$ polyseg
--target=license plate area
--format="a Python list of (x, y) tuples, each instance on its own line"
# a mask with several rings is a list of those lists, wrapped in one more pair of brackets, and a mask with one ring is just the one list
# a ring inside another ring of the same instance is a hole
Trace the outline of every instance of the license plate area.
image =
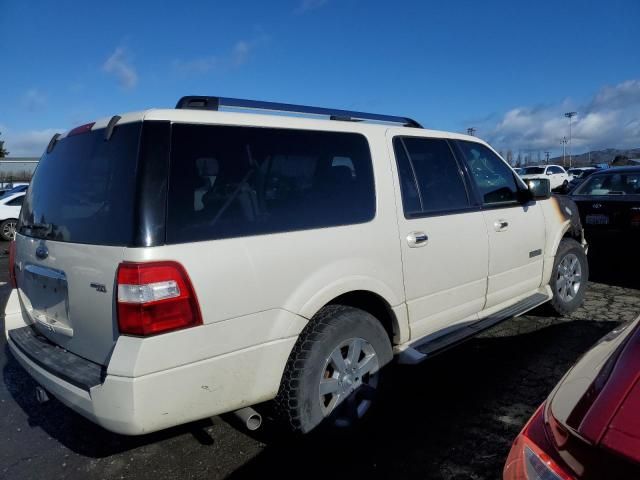
[(608, 225), (609, 223), (609, 217), (608, 215), (598, 214), (588, 214), (590, 215), (586, 215), (586, 224), (595, 225)]
[(45, 331), (51, 333), (56, 333), (71, 337), (73, 333), (69, 320), (68, 292), (66, 275), (61, 271), (34, 265), (27, 265), (24, 269), (24, 279), (22, 288), (31, 318)]

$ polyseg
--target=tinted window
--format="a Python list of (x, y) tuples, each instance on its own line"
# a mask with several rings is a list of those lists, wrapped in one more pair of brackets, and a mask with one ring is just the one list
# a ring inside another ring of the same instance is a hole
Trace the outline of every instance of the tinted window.
[(591, 176), (580, 186), (575, 191), (575, 195), (640, 195), (640, 173), (618, 173), (614, 174), (604, 174)]
[(404, 213), (407, 217), (420, 213), (434, 213), (459, 210), (469, 207), (469, 200), (466, 189), (462, 179), (459, 167), (450, 149), (446, 140), (410, 137), (395, 137), (394, 142), (394, 148), (399, 172)]
[(559, 174), (564, 173), (562, 168), (561, 168), (557, 166), (550, 166), (552, 167), (548, 167), (548, 172), (552, 173), (553, 174)]
[(372, 166), (368, 144), (364, 137), (359, 134), (242, 127), (177, 125), (172, 128), (171, 162), (168, 200), (167, 241), (173, 243), (251, 235), (361, 223), (371, 220), (375, 213), (375, 197)]
[(6, 205), (13, 206), (21, 206), (23, 202), (24, 198), (24, 196), (19, 196), (21, 197), (17, 197), (7, 202)]
[(467, 161), (469, 169), (481, 196), (484, 204), (497, 204), (516, 201), (518, 189), (514, 174), (507, 164), (488, 148), (482, 144), (465, 141), (459, 141), (457, 142)]
[(56, 144), (51, 153), (46, 153), (42, 156), (26, 196), (20, 217), (20, 233), (31, 236), (69, 242), (108, 245), (127, 245), (131, 243), (134, 219), (134, 197), (139, 137), (141, 122), (116, 126), (110, 141), (105, 141), (104, 128), (63, 138)]

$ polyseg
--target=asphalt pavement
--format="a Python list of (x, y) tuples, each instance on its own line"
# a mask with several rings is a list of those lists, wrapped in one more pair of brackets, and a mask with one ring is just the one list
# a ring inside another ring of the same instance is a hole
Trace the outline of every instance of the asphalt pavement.
[[(620, 322), (632, 321), (640, 312), (640, 281), (635, 274), (636, 263), (624, 258), (617, 263), (607, 260), (595, 262), (584, 306), (567, 318), (551, 317), (544, 308), (535, 310), (532, 314), (505, 322), (462, 345), (416, 367), (394, 366), (390, 394), (370, 423), (354, 434), (334, 437), (319, 436), (290, 440), (279, 435), (268, 426), (256, 434), (248, 434), (229, 418), (214, 418), (140, 437), (127, 437), (109, 433), (69, 410), (54, 399), (42, 405), (35, 402), (35, 384), (10, 355), (3, 335), (0, 344), (0, 478), (22, 479), (37, 478), (155, 479), (183, 478), (204, 479), (269, 477), (288, 478), (355, 478), (498, 479), (511, 442), (531, 414), (565, 372), (583, 352)], [(7, 282), (7, 258), (0, 243), (0, 282)], [(6, 298), (9, 286), (0, 286), (0, 299)]]

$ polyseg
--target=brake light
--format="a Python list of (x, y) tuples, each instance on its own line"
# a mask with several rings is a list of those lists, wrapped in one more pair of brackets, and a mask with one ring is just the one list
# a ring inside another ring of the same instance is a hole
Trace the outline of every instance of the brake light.
[(9, 278), (10, 284), (12, 288), (17, 288), (17, 284), (15, 270), (16, 241), (12, 240), (9, 245)]
[(143, 263), (124, 262), (120, 264), (117, 274), (117, 295), (118, 323), (120, 332), (124, 334), (146, 336), (192, 327), (203, 324), (197, 299), (189, 278), (184, 268), (178, 262), (163, 261)]
[(67, 136), (72, 136), (84, 133), (89, 132), (95, 124), (95, 122), (91, 122), (93, 123), (88, 123), (74, 128), (70, 130)]
[(541, 406), (532, 417), (514, 442), (506, 462), (503, 474), (503, 480), (574, 480), (574, 478), (552, 459), (550, 455), (542, 450), (540, 443), (549, 448), (551, 447), (545, 439), (543, 410)]

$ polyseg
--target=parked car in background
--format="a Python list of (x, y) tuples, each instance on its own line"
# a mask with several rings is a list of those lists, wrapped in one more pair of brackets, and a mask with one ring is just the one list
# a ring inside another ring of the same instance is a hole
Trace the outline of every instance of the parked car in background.
[(14, 239), (17, 222), (25, 195), (24, 193), (8, 193), (0, 198), (0, 238), (5, 241)]
[(574, 200), (578, 207), (587, 238), (589, 242), (640, 242), (640, 167), (615, 167), (591, 174), (585, 181), (570, 193), (570, 198)]
[(5, 190), (3, 194), (1, 190), (0, 191), (0, 199), (4, 197), (18, 193), (21, 193), (26, 192), (29, 186), (28, 184), (22, 184), (14, 187), (8, 190)]
[[(217, 97), (184, 97), (174, 109), (151, 110), (102, 119), (54, 137), (40, 161), (23, 206), (9, 266), (15, 286), (5, 306), (5, 328), (11, 353), (41, 386), (71, 408), (109, 430), (125, 434), (143, 434), (234, 410), (249, 425), (259, 424), (259, 415), (251, 407), (270, 401), (273, 415), (288, 430), (306, 434), (320, 425), (342, 428), (357, 425), (375, 403), (393, 357), (408, 365), (421, 362), (492, 326), (546, 303), (559, 315), (569, 314), (583, 303), (588, 277), (586, 246), (577, 209), (570, 199), (552, 197), (548, 178), (522, 181), (495, 151), (478, 137), (428, 130), (409, 118)], [(239, 106), (263, 113), (218, 111), (221, 106)], [(301, 118), (302, 113), (326, 118)]]
[(586, 168), (575, 169), (578, 171), (574, 171), (573, 176), (569, 183), (568, 190), (570, 192), (576, 188), (576, 187), (582, 183), (592, 174), (600, 170), (592, 166)]
[(26, 191), (29, 185), (28, 183), (22, 182), (16, 182), (14, 183), (5, 183), (0, 186), (0, 197), (1, 197), (10, 193), (17, 193)]
[(536, 166), (524, 167), (523, 172), (520, 174), (521, 178), (525, 180), (541, 178), (546, 178), (550, 181), (552, 190), (566, 190), (569, 184), (570, 178), (568, 174), (563, 167), (556, 165), (542, 165), (540, 166)]
[(595, 169), (595, 167), (572, 167), (567, 170), (567, 172), (571, 178), (574, 178), (582, 173), (583, 171), (591, 169)]
[(572, 367), (530, 419), (513, 444), (503, 471), (503, 480), (566, 480), (577, 479), (609, 480), (640, 479), (640, 336), (640, 317), (634, 323), (618, 327), (605, 337), (590, 350)]
[(523, 170), (523, 168), (514, 168), (514, 171), (519, 175), (521, 175)]

